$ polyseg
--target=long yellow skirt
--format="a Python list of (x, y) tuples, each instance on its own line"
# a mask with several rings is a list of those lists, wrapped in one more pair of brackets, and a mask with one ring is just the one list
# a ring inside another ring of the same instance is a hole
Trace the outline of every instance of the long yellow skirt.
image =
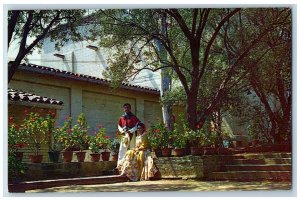
[(149, 178), (154, 177), (155, 173), (158, 171), (153, 162), (153, 158), (151, 156), (151, 152), (148, 150), (139, 151), (135, 152), (134, 150), (130, 150), (128, 151), (127, 151), (123, 160), (119, 163), (118, 168), (119, 171), (121, 175), (125, 175), (132, 181), (145, 180), (149, 180)]

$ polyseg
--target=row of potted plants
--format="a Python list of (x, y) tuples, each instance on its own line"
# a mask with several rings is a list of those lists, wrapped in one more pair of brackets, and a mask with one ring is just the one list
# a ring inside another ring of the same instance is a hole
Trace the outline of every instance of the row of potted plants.
[[(62, 153), (64, 162), (68, 162), (72, 161), (74, 150), (79, 162), (84, 162), (86, 153), (84, 150), (90, 149), (92, 153), (91, 158), (92, 161), (99, 161), (101, 157), (97, 156), (94, 158), (95, 155), (100, 155), (100, 151), (102, 151), (102, 160), (108, 160), (110, 156), (110, 150), (117, 154), (118, 146), (118, 139), (114, 139), (114, 142), (111, 141), (110, 137), (106, 135), (106, 129), (101, 126), (98, 126), (99, 130), (95, 131), (95, 135), (88, 135), (88, 127), (85, 115), (82, 113), (77, 117), (76, 124), (72, 126), (72, 118), (70, 117), (65, 118), (64, 124), (60, 127), (54, 127), (55, 119), (52, 113), (42, 116), (37, 113), (26, 113), (26, 117), (20, 125), (13, 122), (13, 117), (10, 118), (8, 134), (9, 144), (9, 150), (11, 150), (11, 154), (17, 157), (18, 153), (20, 153), (18, 148), (27, 146), (32, 153), (29, 157), (33, 163), (39, 163), (43, 161), (43, 156), (40, 152), (43, 145), (48, 143), (49, 147), (49, 158), (54, 162), (58, 161), (60, 153)], [(116, 158), (116, 155), (111, 158)]]
[(205, 124), (201, 129), (193, 130), (189, 128), (184, 122), (174, 123), (174, 127), (172, 131), (168, 131), (163, 122), (159, 122), (161, 123), (152, 124), (148, 132), (149, 142), (151, 146), (155, 152), (157, 156), (169, 156), (173, 153), (174, 156), (181, 156), (189, 154), (194, 155), (210, 154), (214, 154), (218, 152), (222, 152), (224, 154), (230, 154), (230, 149), (220, 148), (216, 149), (215, 145), (217, 141), (218, 136), (217, 132), (212, 129), (209, 124)]

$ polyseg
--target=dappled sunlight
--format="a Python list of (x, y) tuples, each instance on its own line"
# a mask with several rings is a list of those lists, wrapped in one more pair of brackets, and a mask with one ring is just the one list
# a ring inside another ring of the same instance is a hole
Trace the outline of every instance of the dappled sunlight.
[(29, 193), (59, 192), (118, 192), (151, 192), (174, 191), (241, 191), (264, 190), (291, 190), (291, 183), (289, 182), (237, 182), (221, 181), (209, 182), (190, 180), (158, 180), (156, 181), (150, 181), (130, 182), (110, 184), (94, 185), (76, 185), (59, 187), (44, 189), (26, 191)]

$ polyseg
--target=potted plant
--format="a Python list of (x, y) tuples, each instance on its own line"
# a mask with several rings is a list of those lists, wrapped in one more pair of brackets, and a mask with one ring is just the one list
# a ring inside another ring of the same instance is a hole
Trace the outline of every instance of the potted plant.
[(101, 144), (101, 148), (103, 151), (101, 153), (101, 157), (103, 161), (108, 161), (110, 157), (110, 152), (109, 150), (111, 149), (112, 145), (110, 138), (110, 136), (105, 136), (105, 137), (102, 142)]
[(89, 139), (89, 148), (92, 153), (90, 154), (91, 158), (91, 161), (94, 162), (98, 162), (100, 159), (100, 147), (97, 141), (96, 136), (90, 136)]
[(20, 132), (24, 135), (26, 140), (29, 148), (33, 153), (33, 155), (29, 155), (30, 160), (34, 163), (38, 163), (42, 162), (43, 158), (43, 155), (39, 152), (41, 151), (41, 147), (43, 144), (47, 144), (48, 140), (49, 130), (52, 124), (53, 123), (52, 118), (49, 114), (45, 117), (40, 116), (38, 113), (34, 113), (32, 112), (27, 116), (29, 117), (25, 118), (23, 123), (20, 128)]
[(50, 146), (48, 154), (49, 156), (50, 162), (58, 163), (57, 162), (59, 161), (61, 150), (61, 145), (58, 140), (57, 137), (59, 136), (55, 135), (55, 131), (53, 129), (53, 132), (51, 133), (53, 133)]
[(49, 149), (48, 154), (50, 162), (58, 163), (60, 156), (61, 148), (58, 142), (57, 135), (55, 135), (55, 131), (54, 126), (55, 121), (54, 116), (55, 118), (55, 112), (51, 112), (51, 110), (48, 111), (49, 116), (46, 117), (52, 117), (50, 121), (52, 122), (49, 125), (49, 134), (50, 132), (49, 139)]
[(155, 154), (157, 157), (161, 157), (162, 155), (161, 147), (162, 143), (162, 139), (163, 135), (166, 131), (165, 127), (163, 123), (156, 123), (151, 125), (149, 131), (147, 132), (148, 138), (148, 139), (150, 146), (155, 153)]
[(76, 152), (75, 152), (78, 162), (84, 162), (86, 153), (85, 151), (82, 151), (87, 148), (86, 146), (88, 142), (88, 133), (87, 135), (88, 130), (87, 121), (85, 116), (84, 113), (82, 113), (78, 116), (77, 120), (77, 124), (73, 126), (72, 130), (71, 128), (72, 133), (71, 137), (72, 137), (73, 146), (80, 150)]
[[(21, 181), (22, 181), (22, 177), (23, 177), (26, 171), (25, 165), (22, 162), (23, 152), (18, 152), (18, 150), (20, 147), (18, 146), (24, 143), (18, 143), (19, 141), (17, 136), (11, 133), (8, 137), (8, 182), (11, 183), (17, 183)], [(18, 153), (22, 153), (22, 154), (18, 155)]]
[(188, 128), (185, 132), (186, 132), (186, 136), (188, 140), (190, 147), (190, 149), (191, 155), (196, 156), (202, 155), (203, 153), (203, 134), (204, 136), (203, 130), (200, 129), (194, 130)]
[(22, 163), (23, 153), (23, 152), (19, 150), (23, 148), (26, 144), (24, 138), (19, 131), (19, 129), (18, 125), (14, 123), (14, 119), (13, 117), (9, 117), (8, 132), (8, 182), (11, 183), (17, 183), (21, 181), (22, 181), (22, 177), (24, 176), (26, 169), (24, 164)]
[(19, 132), (19, 127), (18, 125), (14, 123), (14, 119), (13, 117), (9, 117), (8, 134), (8, 141), (9, 153), (11, 153), (14, 158), (15, 156), (16, 160), (22, 161), (23, 155), (23, 151), (21, 151), (26, 145), (26, 141), (24, 137), (20, 131)]
[(112, 161), (117, 161), (118, 159), (118, 154), (120, 146), (121, 136), (119, 132), (117, 130), (115, 138), (113, 140), (111, 149), (112, 153), (111, 156), (112, 154)]
[(50, 162), (57, 163), (59, 160), (61, 151), (60, 150), (59, 146), (57, 142), (54, 142), (51, 147), (49, 151), (48, 150), (48, 154)]
[(63, 126), (59, 127), (54, 130), (54, 135), (57, 140), (58, 143), (60, 143), (62, 150), (63, 161), (66, 162), (71, 162), (73, 157), (73, 150), (72, 152), (73, 143), (71, 135), (72, 135), (71, 125), (72, 119), (71, 117), (66, 117)]
[(186, 133), (182, 130), (184, 130), (182, 126), (181, 128), (177, 123), (174, 123), (174, 128), (172, 132), (173, 146), (174, 147), (173, 150), (174, 156), (184, 156), (185, 154), (185, 149), (187, 142)]
[(161, 152), (163, 157), (167, 157), (171, 156), (172, 150), (172, 135), (171, 131), (164, 130), (166, 131), (162, 132), (161, 145)]
[(210, 127), (210, 123), (207, 123), (202, 127), (203, 131), (203, 140), (204, 154), (207, 155), (212, 155), (217, 154), (217, 148), (215, 147), (215, 143), (217, 139), (217, 132), (213, 129)]
[(106, 128), (105, 128), (101, 125), (99, 125), (98, 128), (99, 128), (98, 132), (95, 132), (95, 136), (91, 136), (90, 147), (91, 151), (95, 153), (99, 153), (100, 152), (101, 157), (103, 161), (108, 161), (110, 157), (110, 152), (109, 150), (112, 146), (112, 144), (110, 140), (110, 136), (106, 136)]

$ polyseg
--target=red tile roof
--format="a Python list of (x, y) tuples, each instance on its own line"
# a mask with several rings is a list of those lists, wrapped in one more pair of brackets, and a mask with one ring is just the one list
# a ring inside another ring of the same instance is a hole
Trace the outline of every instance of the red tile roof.
[(8, 89), (8, 99), (12, 101), (17, 101), (32, 102), (48, 104), (57, 105), (63, 105), (63, 102), (55, 99), (42, 96), (41, 96), (31, 93), (24, 92), (20, 90), (10, 89)]
[[(18, 68), (18, 70), (36, 73), (44, 74), (65, 78), (80, 81), (85, 81), (93, 83), (98, 84), (109, 86), (110, 81), (106, 79), (96, 77), (82, 74), (79, 74), (54, 68), (48, 67), (32, 64), (21, 64)], [(123, 83), (119, 88), (142, 92), (154, 94), (158, 95), (161, 93), (158, 89), (129, 84), (127, 83)]]

